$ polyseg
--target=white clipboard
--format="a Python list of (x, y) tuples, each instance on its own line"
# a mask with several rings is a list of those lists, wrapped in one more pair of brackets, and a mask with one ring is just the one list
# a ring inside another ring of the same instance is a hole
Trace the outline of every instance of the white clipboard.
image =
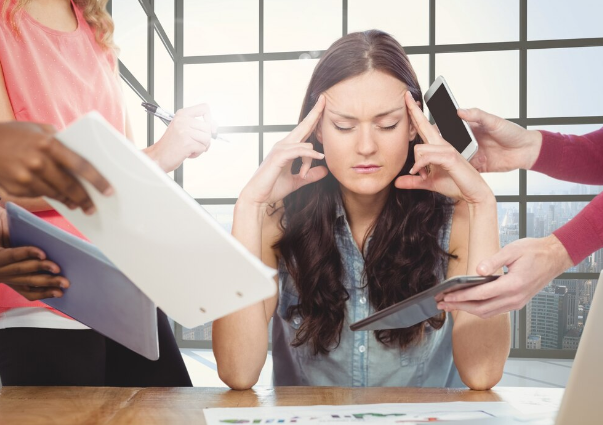
[(272, 296), (276, 293), (275, 270), (266, 266), (225, 230), (192, 198), (155, 163), (118, 132), (97, 112), (91, 112), (55, 136), (68, 147), (89, 161), (114, 186), (115, 192), (110, 198), (100, 194), (88, 182), (81, 180), (98, 210), (93, 216), (87, 216), (80, 210), (70, 210), (59, 202), (49, 199), (47, 201), (93, 243), (166, 314), (187, 328), (196, 327)]

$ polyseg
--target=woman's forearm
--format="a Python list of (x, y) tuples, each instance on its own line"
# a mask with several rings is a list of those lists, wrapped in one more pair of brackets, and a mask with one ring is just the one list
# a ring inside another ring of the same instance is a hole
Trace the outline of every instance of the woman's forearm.
[[(496, 316), (489, 319), (483, 319), (462, 311), (454, 312), (453, 347), (453, 356), (463, 382), (472, 389), (483, 390), (490, 388), (498, 383), (502, 376), (504, 365), (508, 356), (510, 345), (510, 326), (508, 313)], [(467, 275), (476, 275), (476, 266), (482, 260), (495, 253), (499, 250), (499, 245), (496, 206), (496, 202), (493, 196), (487, 203), (476, 205), (469, 205), (469, 235)]]
[[(266, 359), (268, 344), (268, 322), (273, 313), (267, 311), (266, 302), (261, 302), (214, 321), (212, 333), (213, 348), (217, 363), (219, 376), (228, 386), (234, 389), (247, 389), (256, 384)], [(261, 208), (241, 202), (235, 205), (232, 234), (254, 255), (261, 259), (262, 245), (262, 225), (265, 212)]]

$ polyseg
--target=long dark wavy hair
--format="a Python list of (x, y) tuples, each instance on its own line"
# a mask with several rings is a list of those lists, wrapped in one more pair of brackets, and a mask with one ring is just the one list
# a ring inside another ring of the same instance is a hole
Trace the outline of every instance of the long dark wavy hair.
[[(346, 305), (349, 295), (343, 284), (343, 263), (335, 240), (336, 206), (341, 196), (339, 183), (330, 172), (324, 179), (301, 188), (284, 199), (284, 212), (281, 220), (282, 236), (274, 247), (279, 250), (299, 294), (299, 304), (291, 306), (286, 313), (289, 321), (294, 314), (301, 316), (302, 322), (291, 345), (296, 346), (309, 344), (314, 353), (326, 354), (339, 344), (346, 313)], [(386, 203), (367, 235), (372, 233), (372, 239), (363, 254), (365, 262), (363, 281), (357, 285), (367, 285), (370, 301), (375, 310), (381, 310), (435, 285), (448, 255), (439, 245), (439, 234), (449, 217), (451, 206), (447, 198), (431, 191), (395, 189), (392, 181)], [(381, 31), (372, 30), (348, 34), (336, 41), (324, 54), (315, 68), (305, 96), (300, 116), (300, 121), (308, 114), (322, 93), (338, 83), (371, 70), (383, 71), (405, 83), (416, 101), (422, 102), (422, 94), (416, 76), (402, 47), (393, 37)], [(418, 341), (422, 337), (424, 322), (409, 328), (375, 331), (376, 339), (384, 344), (403, 348)], [(414, 145), (422, 142), (418, 135), (409, 145), (408, 157), (399, 175), (407, 174), (414, 162)], [(437, 330), (443, 326), (446, 316), (442, 314), (426, 321)], [(308, 140), (316, 150), (322, 152), (322, 145), (313, 134)], [(326, 165), (325, 160), (315, 161), (313, 165)], [(299, 169), (300, 162), (293, 163), (293, 169)]]

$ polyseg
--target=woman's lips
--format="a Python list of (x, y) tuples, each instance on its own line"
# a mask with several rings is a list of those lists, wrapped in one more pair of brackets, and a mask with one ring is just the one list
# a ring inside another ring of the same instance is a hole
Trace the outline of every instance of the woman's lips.
[(374, 164), (370, 164), (368, 165), (360, 165), (352, 167), (355, 172), (362, 174), (367, 174), (374, 173), (380, 170), (382, 166), (372, 165)]

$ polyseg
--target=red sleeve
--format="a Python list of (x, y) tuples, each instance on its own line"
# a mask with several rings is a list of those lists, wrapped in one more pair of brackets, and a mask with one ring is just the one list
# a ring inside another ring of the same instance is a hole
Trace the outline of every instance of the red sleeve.
[(603, 184), (603, 128), (583, 136), (567, 135), (545, 131), (541, 131), (543, 138), (542, 145), (539, 156), (531, 169), (561, 180), (594, 185)]
[(567, 250), (574, 264), (578, 264), (586, 257), (592, 253), (603, 247), (603, 193), (597, 196), (575, 217), (562, 227), (553, 232)]

